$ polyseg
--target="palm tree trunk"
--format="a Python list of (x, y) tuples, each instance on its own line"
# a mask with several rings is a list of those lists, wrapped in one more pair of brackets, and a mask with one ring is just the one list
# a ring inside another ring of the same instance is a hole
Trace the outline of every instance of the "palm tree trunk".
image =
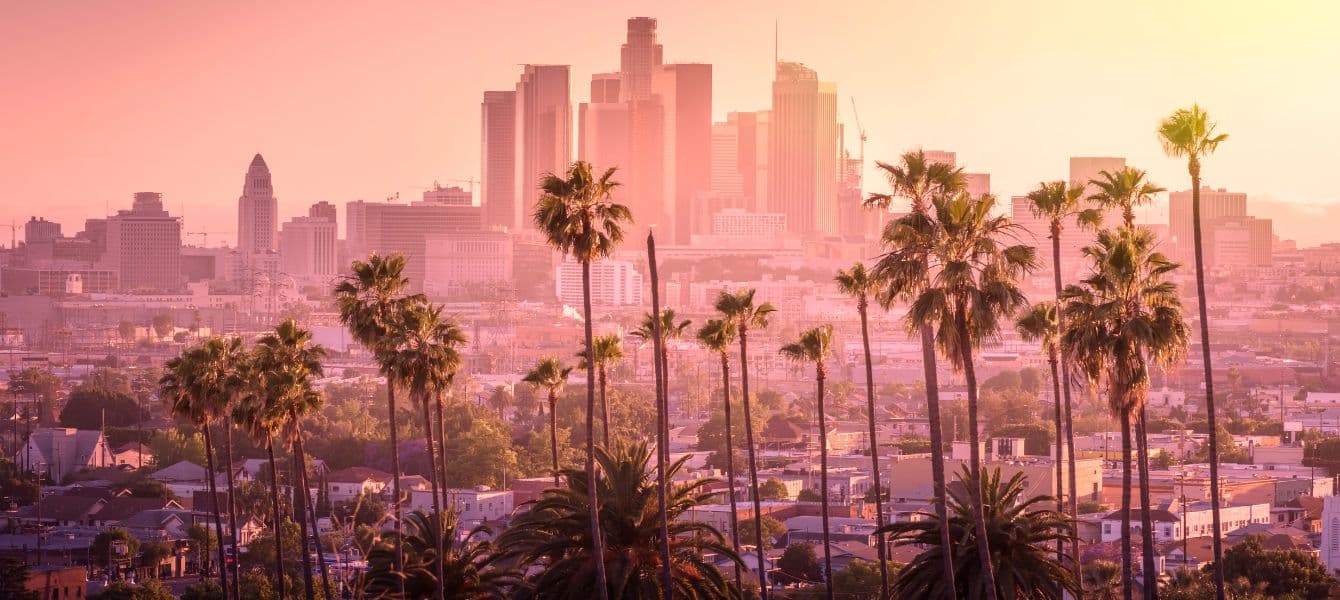
[(867, 414), (872, 465), (873, 482), (876, 492), (875, 500), (878, 553), (881, 588), (879, 596), (882, 600), (889, 600), (889, 582), (886, 562), (887, 558), (886, 537), (883, 531), (884, 523), (882, 495), (883, 491), (881, 480), (879, 447), (876, 436), (875, 413), (875, 394), (873, 378), (872, 355), (869, 342), (867, 299), (863, 294), (858, 301), (858, 311), (860, 318), (862, 339), (865, 362), (865, 371), (867, 390)]
[[(1072, 423), (1072, 403), (1068, 362), (1061, 360), (1060, 365), (1060, 387), (1064, 396), (1065, 412), (1066, 463), (1069, 473), (1069, 500), (1068, 504), (1071, 527), (1076, 527), (1078, 522), (1076, 461)], [(1064, 331), (1064, 316), (1061, 304), (1061, 296), (1063, 289), (1060, 268), (1061, 255), (1060, 250), (1060, 220), (1054, 220), (1051, 224), (1051, 230), (1054, 286), (1056, 298), (1057, 332)], [(1076, 534), (1071, 543), (1071, 568), (1076, 581), (1081, 581), (1081, 568), (1078, 536)], [(1083, 588), (1081, 584), (1076, 594), (1076, 600), (1083, 600)], [(1061, 432), (1058, 428), (1058, 441)]]
[(306, 600), (314, 600), (315, 594), (313, 579), (313, 567), (311, 557), (307, 547), (308, 534), (306, 506), (309, 500), (309, 492), (303, 480), (305, 466), (301, 458), (301, 451), (295, 438), (291, 445), (293, 467), (294, 471), (293, 481), (294, 487), (294, 512), (300, 531), (298, 538), (299, 542), (299, 549), (303, 567), (304, 592)]
[(749, 390), (747, 354), (747, 324), (742, 321), (739, 325), (739, 335), (741, 359), (742, 407), (744, 412), (747, 453), (750, 478), (750, 491), (754, 509), (756, 550), (760, 589), (760, 600), (768, 600), (769, 596), (762, 538), (762, 520), (761, 502), (758, 493), (759, 489)]
[(1122, 475), (1121, 536), (1120, 544), (1123, 588), (1123, 599), (1132, 600), (1133, 596), (1133, 571), (1130, 552), (1131, 544), (1131, 492), (1132, 488), (1131, 473), (1132, 451), (1131, 445), (1130, 416), (1128, 412), (1124, 410), (1120, 418), (1122, 430), (1122, 449), (1123, 471)]
[(437, 429), (437, 434), (439, 442), (439, 468), (438, 475), (441, 481), (442, 507), (446, 510), (451, 510), (453, 506), (448, 488), (445, 429), (443, 400), (441, 394), (437, 394), (435, 398)]
[[(727, 353), (723, 351), (721, 357), (724, 407), (726, 470), (728, 484), (727, 489), (730, 508), (730, 528), (732, 548), (738, 557), (740, 551), (738, 530), (739, 526), (737, 502), (735, 494), (736, 479), (735, 475), (732, 436), (732, 410), (730, 402), (730, 389), (729, 358)], [(743, 599), (742, 574), (738, 565), (735, 569), (737, 591)], [(761, 526), (761, 519), (756, 519), (756, 527)]]
[[(310, 519), (313, 544), (316, 550), (318, 567), (321, 575), (323, 589), (325, 593), (325, 598), (332, 598), (333, 594), (320, 537), (317, 517), (314, 503), (309, 501), (308, 497), (304, 496), (304, 501), (307, 507), (308, 515)], [(302, 488), (305, 492), (311, 488), (307, 475), (307, 462), (300, 425), (297, 429), (297, 446), (302, 467), (300, 472)]]
[[(236, 514), (237, 510), (234, 481), (234, 469), (232, 445), (232, 425), (231, 420), (225, 417), (223, 421), (224, 437), (225, 464), (227, 469), (226, 480), (228, 488), (227, 494), (229, 529), (232, 537), (231, 543), (234, 559), (231, 566), (232, 572), (232, 578), (235, 583), (240, 582), (239, 561), (240, 554), (238, 550), (239, 540), (239, 533)], [(240, 585), (234, 585), (233, 590), (234, 598), (240, 600)]]
[(1221, 498), (1219, 471), (1218, 433), (1213, 380), (1213, 373), (1203, 259), (1203, 249), (1200, 201), (1200, 163), (1193, 154), (1188, 165), (1192, 181), (1193, 240), (1198, 306), (1199, 325), (1206, 396), (1210, 473), (1213, 530), (1211, 534), (1214, 558), (1214, 571), (1217, 600), (1225, 600), (1225, 581), (1222, 567), (1223, 555), (1221, 536), (1222, 530), (1220, 510)]
[(587, 445), (586, 468), (592, 542), (592, 554), (596, 569), (596, 580), (601, 600), (608, 600), (608, 586), (604, 556), (604, 546), (599, 519), (599, 503), (594, 452), (595, 444), (595, 380), (593, 355), (593, 334), (590, 286), (590, 262), (584, 260), (582, 264), (583, 272), (585, 348), (587, 358), (587, 400), (586, 431)]
[(956, 328), (963, 357), (963, 367), (968, 397), (968, 421), (970, 452), (970, 476), (972, 480), (967, 486), (973, 503), (973, 515), (976, 541), (981, 567), (985, 597), (989, 600), (995, 600), (997, 593), (994, 572), (994, 567), (991, 557), (985, 522), (984, 508), (982, 498), (981, 455), (979, 443), (978, 392), (966, 316), (963, 306), (960, 302), (955, 311)]
[(599, 368), (599, 372), (600, 400), (602, 412), (603, 436), (603, 443), (606, 448), (610, 448), (610, 412), (607, 397), (607, 370), (606, 366), (603, 362)]
[[(1056, 349), (1052, 347), (1049, 351), (1048, 359), (1053, 385), (1055, 441), (1055, 463), (1056, 507), (1058, 514), (1064, 514), (1064, 464), (1063, 460), (1064, 446), (1062, 411), (1058, 358)], [(1065, 564), (1063, 540), (1058, 539), (1056, 543), (1057, 559), (1060, 564)]]
[(217, 552), (219, 564), (219, 575), (222, 594), (224, 598), (230, 598), (228, 581), (221, 513), (218, 497), (212, 440), (209, 424), (202, 425), (204, 435), (206, 459), (209, 479), (208, 486), (211, 496), (213, 517), (217, 542)]
[(433, 512), (436, 522), (438, 534), (433, 536), (436, 554), (438, 558), (435, 562), (435, 575), (437, 579), (437, 596), (445, 600), (445, 595), (443, 571), (443, 554), (441, 530), (442, 516), (442, 508), (439, 496), (439, 482), (437, 466), (437, 455), (435, 448), (432, 423), (427, 398), (421, 398), (421, 402), (425, 441), (428, 454), (430, 474)]
[(278, 599), (287, 600), (286, 579), (284, 564), (284, 551), (282, 531), (283, 520), (281, 515), (278, 476), (273, 444), (274, 440), (272, 435), (268, 440), (267, 446), (268, 460), (270, 468), (272, 481), (270, 482), (273, 524), (271, 530), (274, 534), (276, 555), (275, 576), (278, 592)]
[(933, 333), (928, 322), (919, 326), (921, 339), (930, 444), (933, 485), (934, 505), (939, 523), (941, 552), (943, 564), (942, 569), (947, 597), (952, 600), (957, 597), (956, 577), (954, 570), (954, 550), (951, 539), (947, 504), (946, 479), (941, 413), (938, 392), (938, 377)]
[(551, 441), (552, 470), (555, 488), (560, 485), (559, 478), (559, 458), (557, 442), (556, 403), (556, 395), (555, 390), (551, 388), (548, 392), (549, 414)]
[[(387, 381), (387, 395), (389, 423), (389, 441), (391, 448), (392, 470), (392, 494), (395, 540), (394, 544), (395, 548), (393, 561), (396, 571), (401, 571), (403, 556), (403, 542), (401, 496), (401, 472), (398, 442), (397, 417), (394, 377), (388, 372)], [(404, 596), (404, 579), (399, 579), (398, 584), (398, 591)]]
[(661, 573), (661, 594), (668, 599), (673, 597), (673, 581), (671, 575), (671, 560), (668, 518), (667, 474), (669, 454), (668, 419), (668, 366), (664, 359), (666, 351), (664, 333), (661, 329), (661, 314), (658, 273), (653, 232), (648, 231), (647, 245), (652, 302), (652, 324), (654, 359), (660, 361), (657, 396), (658, 430), (657, 488)]
[(819, 362), (816, 366), (816, 377), (817, 389), (816, 402), (818, 415), (821, 470), (820, 476), (821, 516), (825, 566), (824, 573), (824, 581), (827, 600), (833, 600), (834, 596), (833, 591), (829, 507), (828, 459), (824, 394), (825, 375), (823, 363)]
[(1142, 579), (1145, 600), (1157, 600), (1157, 574), (1155, 568), (1155, 559), (1153, 537), (1154, 533), (1151, 512), (1149, 465), (1145, 407), (1141, 405), (1135, 424), (1135, 433), (1137, 448), (1137, 462), (1140, 487), (1142, 540), (1142, 569), (1144, 575)]

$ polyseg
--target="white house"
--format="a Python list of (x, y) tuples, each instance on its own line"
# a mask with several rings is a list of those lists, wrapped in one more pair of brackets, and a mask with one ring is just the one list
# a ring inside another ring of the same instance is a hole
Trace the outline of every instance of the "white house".
[(42, 428), (32, 432), (27, 443), (16, 453), (15, 462), (24, 470), (31, 470), (41, 473), (46, 473), (59, 482), (69, 475), (81, 470), (111, 466), (115, 464), (113, 455), (101, 431), (95, 430), (80, 430), (72, 428)]
[[(1183, 530), (1185, 525), (1187, 538), (1211, 535), (1213, 531), (1212, 520), (1212, 504), (1204, 501), (1190, 502), (1184, 506), (1177, 499), (1161, 503), (1150, 511), (1155, 543), (1180, 540), (1184, 537)], [(1220, 510), (1223, 535), (1250, 524), (1270, 524), (1272, 520), (1270, 503), (1246, 504), (1225, 503)], [(1101, 519), (1101, 541), (1106, 542), (1121, 539), (1121, 511), (1114, 511)], [(1131, 519), (1132, 536), (1138, 536), (1141, 528), (1141, 510), (1133, 507)]]
[[(495, 490), (485, 486), (477, 486), (473, 488), (451, 488), (446, 491), (450, 507), (462, 522), (496, 521), (511, 515), (514, 507), (514, 496), (512, 490)], [(416, 489), (412, 491), (409, 503), (413, 509), (424, 510), (431, 510), (433, 504), (432, 489), (422, 490)]]
[(331, 472), (326, 477), (330, 502), (337, 502), (353, 500), (361, 494), (374, 495), (380, 495), (391, 481), (392, 476), (388, 473), (366, 467), (357, 466)]

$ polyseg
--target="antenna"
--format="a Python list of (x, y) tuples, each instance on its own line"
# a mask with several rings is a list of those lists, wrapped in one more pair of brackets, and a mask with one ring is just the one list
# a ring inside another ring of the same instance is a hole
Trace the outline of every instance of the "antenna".
[(775, 19), (774, 22), (774, 72), (776, 72), (776, 67), (779, 62), (779, 21)]

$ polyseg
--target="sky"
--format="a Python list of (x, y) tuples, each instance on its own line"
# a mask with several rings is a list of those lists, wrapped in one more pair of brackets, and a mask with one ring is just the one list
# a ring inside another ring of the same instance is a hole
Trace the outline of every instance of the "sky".
[[(136, 191), (160, 191), (171, 213), (183, 214), (188, 232), (206, 232), (210, 246), (234, 237), (237, 198), (252, 154), (263, 153), (272, 171), (282, 218), (305, 213), (311, 202), (348, 200), (416, 197), (426, 185), (478, 178), (481, 93), (514, 87), (521, 63), (573, 64), (574, 103), (585, 100), (590, 74), (617, 70), (627, 17), (656, 16), (666, 61), (714, 64), (714, 114), (768, 108), (776, 23), (781, 59), (805, 63), (838, 87), (841, 118), (853, 125), (852, 99), (869, 138), (864, 151), (868, 165), (916, 147), (953, 150), (969, 171), (991, 173), (994, 192), (1003, 197), (1025, 193), (1040, 181), (1066, 177), (1068, 156), (1123, 156), (1170, 190), (1189, 187), (1184, 164), (1164, 156), (1153, 133), (1158, 120), (1175, 109), (1198, 101), (1231, 137), (1203, 169), (1206, 184), (1251, 194), (1250, 213), (1277, 218), (1276, 233), (1308, 245), (1339, 239), (1331, 231), (1340, 215), (1340, 193), (1332, 176), (1340, 130), (1340, 40), (1332, 31), (1340, 19), (1340, 3), (1216, 1), (839, 1), (760, 0), (647, 2), (625, 0), (320, 2), (180, 2), (51, 0), (0, 5), (0, 224), (41, 216), (63, 222), (67, 235), (80, 230), (83, 220), (127, 207)], [(866, 189), (883, 188), (870, 168)]]

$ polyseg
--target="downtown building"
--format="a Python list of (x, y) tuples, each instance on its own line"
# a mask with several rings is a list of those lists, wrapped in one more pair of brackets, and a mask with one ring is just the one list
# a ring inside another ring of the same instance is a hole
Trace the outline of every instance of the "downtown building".
[[(1202, 186), (1200, 193), (1200, 205), (1203, 255), (1206, 269), (1230, 269), (1238, 267), (1269, 266), (1273, 262), (1273, 221), (1247, 215), (1247, 194)], [(1169, 228), (1171, 253), (1176, 259), (1194, 269), (1194, 225), (1192, 191), (1187, 190), (1169, 193)]]
[(323, 201), (310, 207), (308, 216), (295, 217), (284, 223), (279, 236), (279, 271), (301, 281), (313, 283), (329, 282), (337, 273), (338, 258), (337, 223), (334, 214), (334, 206)]
[(778, 62), (772, 89), (772, 108), (769, 117), (770, 121), (767, 200), (769, 212), (786, 214), (789, 232), (806, 237), (826, 237), (838, 234), (838, 137), (836, 84), (820, 81), (815, 71), (799, 63)]
[[(641, 306), (643, 302), (643, 277), (632, 261), (612, 259), (601, 259), (590, 264), (591, 299), (593, 305), (604, 306)], [(559, 301), (565, 304), (580, 307), (583, 303), (583, 291), (582, 264), (570, 258), (565, 258), (557, 267), (555, 273), (555, 292)]]
[(346, 204), (346, 242), (351, 258), (361, 260), (373, 253), (384, 255), (400, 252), (406, 259), (405, 274), (410, 280), (410, 289), (423, 292), (427, 276), (428, 253), (427, 244), (429, 239), (455, 232), (476, 232), (482, 229), (482, 208), (469, 203), (433, 201), (427, 198), (435, 197), (426, 192), (424, 200), (408, 203), (354, 201)]
[(180, 218), (170, 216), (163, 207), (161, 194), (154, 192), (140, 192), (135, 194), (131, 210), (122, 210), (104, 220), (105, 250), (101, 261), (116, 273), (120, 290), (128, 292), (175, 292), (183, 288), (183, 278), (181, 265), (182, 243), (182, 223)]

